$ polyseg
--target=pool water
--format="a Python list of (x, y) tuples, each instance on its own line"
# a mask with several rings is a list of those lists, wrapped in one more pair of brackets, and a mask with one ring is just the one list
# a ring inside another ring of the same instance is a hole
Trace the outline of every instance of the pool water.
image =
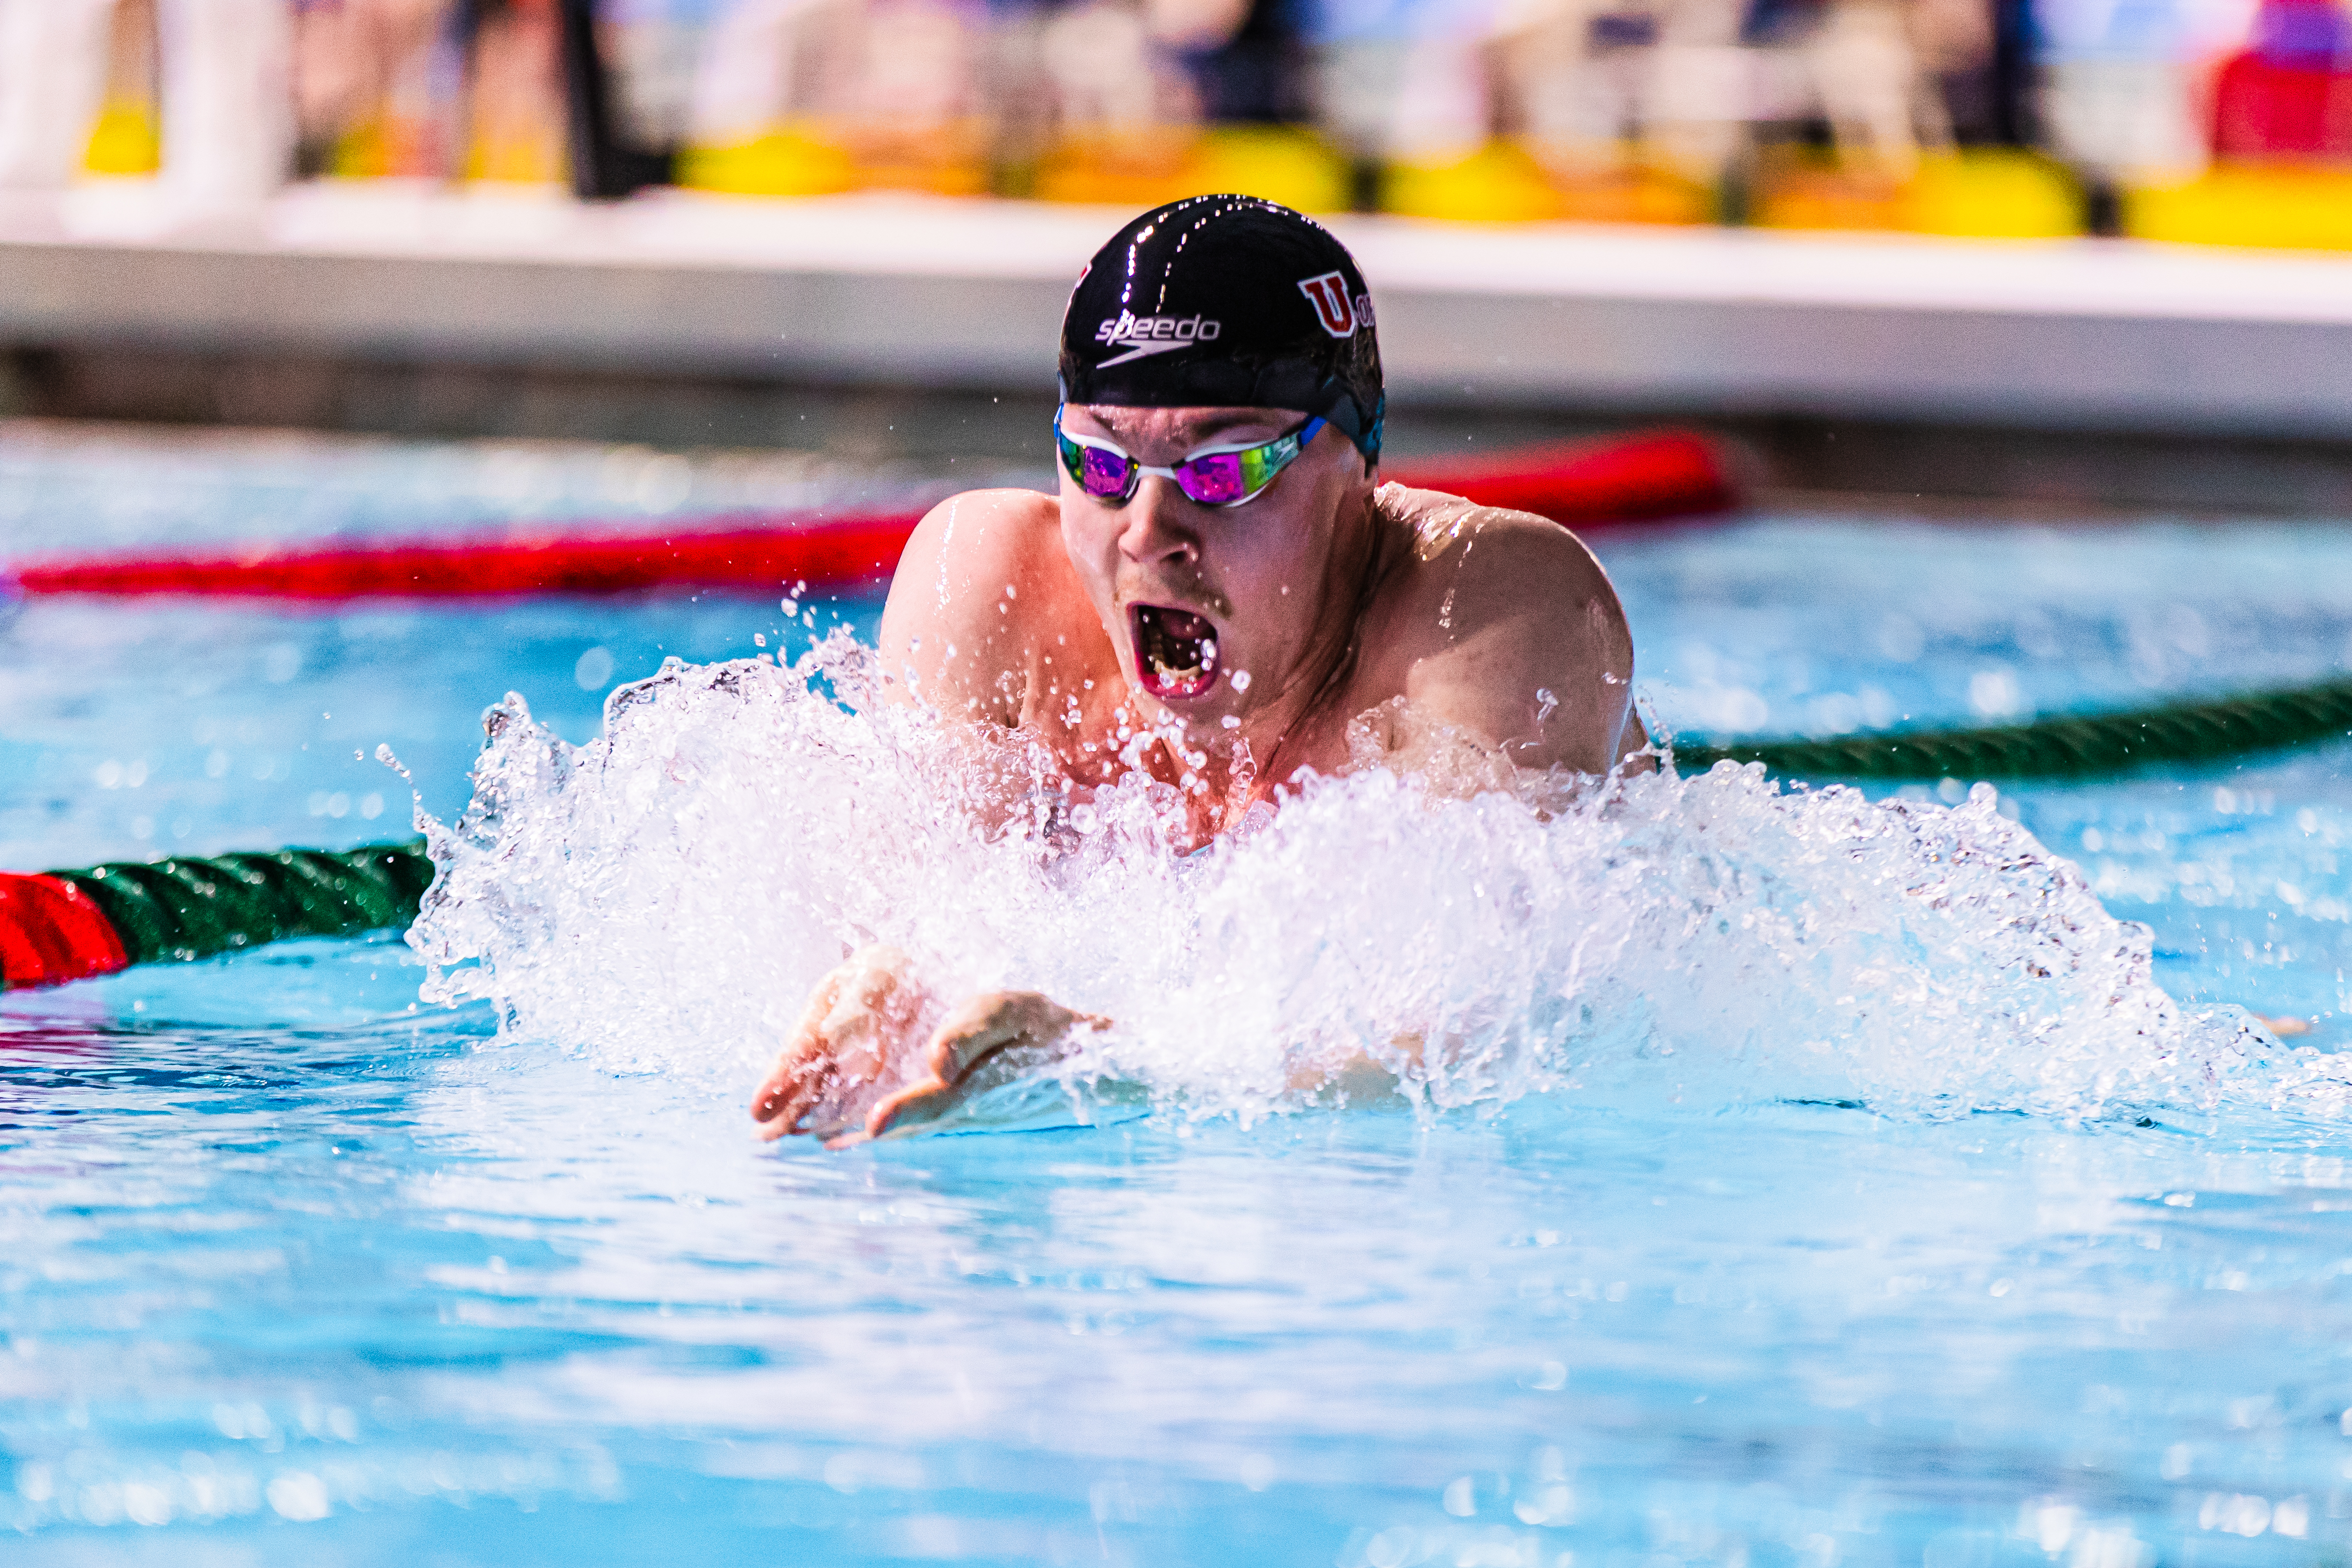
[[(2339, 1561), (2352, 1532), (2352, 1104), (2336, 1072), (2352, 940), (2347, 747), (1977, 799), (1940, 780), (1867, 812), (1718, 773), (1591, 819), (1334, 789), (1237, 852), (1179, 867), (1096, 846), (1077, 882), (909, 806), (859, 841), (847, 784), (911, 752), (797, 694), (787, 664), (836, 624), (869, 635), (878, 605), (680, 596), (354, 611), (34, 602), (0, 626), (0, 840), (11, 867), (407, 835), (409, 786), (371, 754), (388, 742), (437, 823), (458, 821), (487, 706), (518, 690), (536, 724), (504, 727), (497, 803), (448, 844), (517, 854), (435, 928), (491, 1000), (423, 1001), (424, 957), (394, 937), (299, 943), (0, 999), (0, 1522), (28, 1563), (1039, 1563), (2074, 1564)], [(2352, 533), (2319, 525), (2036, 527), (1769, 515), (1601, 540), (1636, 628), (1642, 698), (1664, 726), (1717, 736), (1964, 721), (2317, 679), (2352, 664)], [(917, 934), (960, 971), (1115, 994), (1129, 1093), (1066, 1131), (919, 1139), (838, 1154), (757, 1144), (742, 1110), (762, 1041), (842, 921)], [(562, 510), (554, 481), (477, 483), (509, 449), (147, 438), (0, 426), (7, 551), (52, 547), (70, 525), (110, 543), (489, 525)], [(1288, 1054), (1383, 1028), (1431, 1000), (1487, 1054), (1407, 1105), (1304, 1105), (1262, 1087)], [(735, 478), (742, 503), (936, 480), (778, 468)], [(638, 454), (534, 448), (586, 516)], [(579, 768), (530, 770), (597, 735), (604, 696), (687, 659)], [(2063, 948), (2053, 1003), (2002, 965)], [(654, 504), (722, 480), (693, 465), (641, 483)], [(2311, 1026), (2285, 1046), (2247, 1029), (2244, 1009)]]

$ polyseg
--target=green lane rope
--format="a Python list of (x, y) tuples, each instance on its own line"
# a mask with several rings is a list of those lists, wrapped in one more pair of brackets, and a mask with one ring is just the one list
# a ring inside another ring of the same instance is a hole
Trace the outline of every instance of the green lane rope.
[(187, 961), (289, 937), (341, 935), (405, 924), (414, 919), (435, 871), (420, 844), (369, 846), (347, 851), (290, 850), (120, 863), (48, 874), (84, 893), (110, 921), (131, 964), (167, 960)]
[(2352, 679), (2311, 686), (2135, 710), (2053, 718), (2022, 724), (1948, 731), (1900, 731), (1822, 739), (1782, 739), (1716, 745), (1676, 745), (1672, 749), (1678, 767), (1687, 774), (1705, 771), (1719, 761), (1761, 762), (1772, 772), (1788, 775), (1878, 779), (2012, 779), (2081, 777), (2164, 763), (2200, 763), (2342, 737), (2352, 731)]
[[(299, 849), (119, 863), (38, 875), (0, 874), (0, 985), (47, 985), (151, 961), (188, 961), (291, 937), (347, 935), (408, 923), (436, 873), (419, 841), (335, 852)], [(2223, 700), (1967, 730), (1896, 731), (1818, 740), (1790, 739), (1675, 748), (1675, 762), (1689, 773), (1722, 761), (1761, 762), (1775, 773), (1802, 776), (1885, 779), (2074, 778), (2158, 763), (2199, 763), (2352, 734), (2352, 679)]]

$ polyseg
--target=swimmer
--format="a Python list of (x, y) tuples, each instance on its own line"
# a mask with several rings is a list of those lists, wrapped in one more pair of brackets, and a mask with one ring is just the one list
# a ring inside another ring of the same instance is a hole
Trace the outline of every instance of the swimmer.
[[(1353, 258), (1327, 229), (1291, 210), (1255, 198), (1208, 195), (1171, 204), (1133, 220), (1097, 253), (1073, 290), (1063, 328), (1055, 427), (1060, 491), (976, 490), (944, 501), (918, 526), (895, 572), (880, 629), (880, 659), (892, 700), (927, 703), (945, 720), (1041, 742), (1064, 771), (1074, 800), (1137, 771), (1174, 788), (1197, 844), (1270, 807), (1301, 771), (1341, 772), (1367, 716), (1407, 713), (1514, 767), (1597, 775), (1646, 763), (1647, 737), (1632, 708), (1633, 644), (1614, 590), (1585, 545), (1552, 521), (1378, 480), (1384, 401), (1371, 300)], [(942, 1011), (899, 952), (877, 946), (855, 954), (824, 981), (751, 1108), (765, 1138), (810, 1131), (840, 1142), (913, 1130), (1027, 1067), (1054, 1059), (1075, 1032), (1107, 1025), (1033, 992), (985, 992)]]

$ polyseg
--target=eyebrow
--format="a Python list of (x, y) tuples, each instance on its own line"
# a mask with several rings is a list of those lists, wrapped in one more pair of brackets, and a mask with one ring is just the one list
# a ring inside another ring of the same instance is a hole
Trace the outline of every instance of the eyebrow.
[[(1209, 416), (1183, 428), (1189, 445), (1205, 442), (1240, 426), (1260, 423), (1270, 423), (1278, 430), (1286, 428), (1295, 421), (1286, 416), (1286, 411), (1272, 409), (1235, 410)], [(1130, 438), (1133, 433), (1120, 429), (1118, 425), (1097, 413), (1097, 420), (1121, 439)]]

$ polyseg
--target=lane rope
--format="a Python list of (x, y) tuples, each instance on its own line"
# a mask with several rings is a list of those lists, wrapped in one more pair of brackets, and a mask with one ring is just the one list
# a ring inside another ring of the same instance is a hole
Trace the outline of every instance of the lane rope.
[[(0, 985), (10, 990), (57, 984), (153, 962), (191, 961), (292, 937), (349, 935), (409, 924), (436, 873), (420, 842), (331, 851), (299, 849), (115, 863), (43, 874), (0, 873)], [(2160, 763), (2199, 763), (2352, 735), (2352, 678), (2306, 687), (2130, 711), (2063, 717), (2012, 726), (1672, 747), (1676, 765), (1695, 773), (1723, 761), (1763, 763), (1775, 773), (1836, 779), (2062, 778), (2107, 774)]]
[(1942, 731), (1887, 731), (1821, 739), (1797, 738), (1672, 746), (1675, 763), (1685, 773), (1704, 772), (1719, 761), (1760, 762), (1775, 774), (1854, 779), (2055, 779), (2115, 773), (2158, 763), (2201, 763), (2340, 738), (2352, 732), (2352, 678), (2209, 701), (2168, 704), (2143, 710), (2057, 717), (2019, 724)]
[(808, 585), (820, 591), (851, 591), (885, 582), (919, 517), (852, 519), (796, 526), (669, 532), (660, 536), (583, 534), (380, 542), (359, 545), (236, 548), (220, 552), (104, 555), (26, 563), (13, 573), (16, 586), (26, 595), (187, 595), (330, 601), (377, 596), (425, 598), (622, 593), (656, 588)]
[[(661, 588), (752, 588), (836, 593), (877, 587), (887, 581), (920, 513), (835, 518), (750, 517), (669, 524), (657, 534), (591, 528), (497, 536), (301, 545), (216, 546), (206, 552), (108, 554), (27, 561), (5, 575), (25, 595), (194, 595), (330, 601), (374, 596), (424, 598), (623, 593)], [(1731, 465), (1717, 444), (1690, 432), (1663, 431), (1635, 437), (1522, 447), (1482, 458), (1402, 466), (1385, 477), (1578, 525), (1717, 513), (1738, 505), (1740, 490)]]
[(0, 985), (12, 991), (110, 973), (140, 963), (194, 960), (291, 937), (347, 935), (409, 924), (435, 872), (420, 843), (372, 845), (346, 851), (288, 850), (110, 864), (43, 874), (0, 874)]

